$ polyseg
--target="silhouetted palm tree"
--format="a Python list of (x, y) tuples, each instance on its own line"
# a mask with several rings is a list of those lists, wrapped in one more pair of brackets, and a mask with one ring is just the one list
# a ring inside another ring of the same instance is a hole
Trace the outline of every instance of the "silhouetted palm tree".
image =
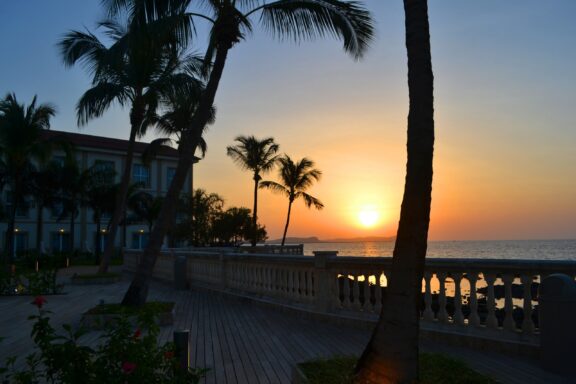
[[(264, 3), (256, 1), (214, 0), (202, 2), (202, 9), (210, 11), (208, 15), (196, 13), (188, 13), (191, 19), (199, 18), (212, 24), (204, 65), (209, 76), (190, 127), (184, 132), (179, 146), (180, 158), (175, 175), (166, 196), (166, 202), (163, 206), (158, 220), (143, 255), (141, 264), (123, 300), (124, 305), (143, 305), (147, 297), (150, 277), (158, 254), (176, 208), (178, 197), (194, 157), (194, 153), (206, 125), (210, 118), (210, 113), (230, 49), (254, 29), (251, 19), (257, 17), (263, 26), (279, 38), (291, 38), (297, 41), (329, 34), (343, 40), (344, 50), (359, 59), (366, 49), (373, 35), (373, 27), (370, 15), (359, 3), (352, 1), (326, 0), (281, 0)], [(123, 1), (117, 0), (114, 11), (131, 10), (132, 1), (127, 0)]]
[(259, 187), (269, 189), (274, 192), (281, 193), (288, 197), (289, 202), (286, 222), (281, 245), (284, 246), (290, 219), (292, 204), (296, 199), (302, 198), (309, 209), (312, 206), (319, 210), (324, 207), (321, 201), (305, 192), (314, 182), (319, 180), (321, 176), (321, 171), (314, 168), (314, 162), (304, 157), (301, 161), (294, 162), (289, 156), (285, 155), (279, 159), (279, 173), (280, 183), (269, 181), (263, 181)]
[(278, 158), (277, 152), (279, 148), (278, 144), (274, 143), (274, 139), (271, 137), (259, 140), (253, 136), (239, 136), (234, 139), (239, 143), (236, 146), (227, 146), (227, 155), (231, 157), (242, 169), (253, 171), (254, 188), (253, 197), (252, 233), (251, 240), (252, 246), (256, 246), (258, 236), (257, 215), (258, 191), (259, 185), (262, 175), (270, 171), (275, 165)]
[(50, 128), (50, 118), (55, 115), (55, 107), (50, 104), (44, 104), (36, 105), (36, 95), (28, 107), (23, 104), (19, 104), (15, 94), (9, 94), (0, 101), (0, 168), (3, 173), (2, 178), (9, 187), (11, 196), (11, 205), (8, 214), (8, 224), (6, 232), (5, 255), (6, 261), (11, 260), (14, 253), (14, 232), (17, 209), (27, 204), (26, 198), (30, 195), (32, 175), (35, 169), (35, 162), (39, 163), (46, 162), (50, 153), (50, 147), (42, 136), (42, 131)]
[(433, 76), (431, 58), (427, 0), (404, 0), (407, 56), (408, 60), (409, 113), (408, 117), (407, 172), (390, 278), (377, 326), (357, 366), (356, 383), (412, 383), (418, 380), (418, 343), (422, 281), (425, 264), (430, 213), (433, 167), (434, 128), (433, 105)]
[(31, 193), (36, 204), (36, 249), (39, 256), (42, 252), (44, 215), (43, 214), (45, 208), (52, 208), (58, 200), (57, 196), (59, 187), (58, 182), (58, 167), (52, 162), (47, 166), (37, 170), (33, 173), (32, 182), (32, 189)]
[[(92, 76), (92, 87), (82, 95), (77, 105), (77, 117), (79, 125), (84, 125), (91, 119), (99, 117), (114, 103), (130, 107), (130, 133), (122, 177), (108, 236), (105, 252), (98, 272), (105, 272), (114, 250), (117, 229), (125, 210), (127, 192), (130, 181), (135, 140), (146, 133), (146, 115), (155, 113), (162, 95), (175, 87), (185, 87), (191, 91), (198, 84), (189, 81), (193, 77), (182, 74), (184, 70), (198, 70), (198, 61), (192, 57), (183, 57), (181, 47), (178, 43), (178, 34), (169, 28), (172, 24), (159, 19), (161, 15), (147, 13), (137, 6), (135, 12), (124, 24), (116, 17), (98, 23), (112, 43), (108, 48), (91, 32), (71, 31), (59, 42), (62, 57), (66, 66), (71, 66), (79, 62), (83, 64)], [(181, 8), (174, 2), (159, 2), (170, 7), (161, 11), (169, 15), (180, 15), (185, 8)], [(145, 2), (136, 2), (136, 6)]]

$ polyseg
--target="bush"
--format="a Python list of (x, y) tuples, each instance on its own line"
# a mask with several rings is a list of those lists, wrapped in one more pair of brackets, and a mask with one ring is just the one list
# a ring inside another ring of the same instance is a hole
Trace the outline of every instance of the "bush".
[(145, 311), (138, 319), (138, 325), (135, 330), (126, 318), (121, 319), (105, 331), (101, 344), (94, 348), (80, 344), (79, 339), (87, 332), (82, 329), (75, 330), (69, 325), (63, 325), (65, 335), (58, 335), (50, 324), (49, 311), (42, 308), (47, 300), (39, 295), (32, 303), (38, 307), (39, 314), (28, 318), (34, 321), (32, 336), (37, 350), (25, 358), (25, 369), (16, 369), (16, 357), (11, 357), (6, 362), (6, 366), (0, 368), (0, 382), (5, 383), (23, 384), (43, 382), (68, 384), (73, 383), (93, 384), (100, 383), (120, 384), (129, 383), (198, 383), (207, 370), (180, 367), (172, 343), (158, 344), (159, 327), (155, 324), (153, 316)]
[[(460, 361), (440, 354), (422, 353), (420, 356), (420, 370), (419, 374), (420, 378), (419, 383), (424, 384), (492, 384), (497, 383), (489, 377), (482, 375), (471, 369), (464, 363)], [(353, 381), (353, 374), (357, 359), (356, 357), (337, 357), (335, 358), (314, 360), (300, 364), (299, 367), (306, 376), (310, 384), (351, 384)]]

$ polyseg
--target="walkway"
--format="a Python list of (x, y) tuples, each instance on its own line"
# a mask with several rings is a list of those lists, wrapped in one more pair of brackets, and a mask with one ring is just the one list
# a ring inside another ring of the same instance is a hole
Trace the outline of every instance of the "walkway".
[[(205, 382), (209, 384), (256, 383), (290, 383), (291, 370), (295, 363), (318, 357), (326, 357), (336, 355), (356, 355), (360, 354), (369, 337), (369, 332), (346, 327), (314, 322), (252, 303), (202, 291), (175, 291), (168, 285), (154, 283), (150, 295), (150, 300), (172, 300), (176, 302), (176, 319), (173, 327), (163, 327), (161, 335), (162, 340), (171, 340), (173, 329), (191, 329), (191, 361), (194, 366), (211, 368)], [(422, 345), (424, 351), (439, 351), (462, 359), (477, 370), (490, 375), (503, 383), (569, 383), (538, 368), (537, 362), (522, 361), (490, 353), (436, 345)], [(77, 324), (81, 313), (103, 300), (107, 302), (118, 302), (127, 288), (128, 281), (105, 286), (66, 286), (67, 294), (47, 297), (46, 308), (54, 312), (53, 324), (69, 323)], [(31, 327), (27, 317), (36, 312), (30, 297), (0, 297), (0, 336), (6, 337), (0, 344), (0, 361), (11, 355), (23, 356), (31, 351), (32, 344), (29, 337)], [(97, 343), (98, 333), (93, 332), (85, 336), (86, 343)]]

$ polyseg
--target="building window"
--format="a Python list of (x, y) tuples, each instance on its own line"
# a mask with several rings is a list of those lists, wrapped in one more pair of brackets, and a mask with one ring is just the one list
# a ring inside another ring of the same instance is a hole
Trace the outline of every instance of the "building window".
[(176, 168), (170, 167), (168, 168), (167, 169), (167, 185), (166, 183), (167, 188), (167, 190), (170, 186), (174, 177), (176, 172)]
[(52, 159), (52, 163), (56, 165), (56, 166), (63, 167), (65, 163), (65, 156), (54, 156)]
[(22, 252), (28, 249), (28, 233), (19, 231), (14, 233), (14, 242), (15, 248), (14, 248), (16, 252)]
[(131, 248), (134, 249), (143, 249), (147, 246), (149, 237), (149, 233), (147, 233), (142, 230), (140, 230), (140, 231), (132, 233), (132, 239)]
[(100, 236), (98, 236), (98, 233), (94, 232), (95, 242), (94, 240), (95, 247), (95, 251), (100, 252), (104, 252), (104, 250), (108, 241), (108, 233), (104, 232), (101, 231)]
[(50, 240), (51, 248), (53, 252), (66, 252), (70, 250), (70, 234), (62, 230), (57, 232), (52, 232), (50, 235)]
[[(17, 206), (16, 211), (16, 217), (25, 218), (29, 217), (29, 204), (27, 201), (23, 201)], [(6, 191), (5, 198), (5, 208), (6, 212), (11, 212), (13, 203), (13, 193), (10, 191)]]
[(150, 188), (150, 170), (148, 166), (140, 164), (134, 164), (133, 169), (133, 174), (132, 178), (135, 183), (139, 183), (143, 185), (144, 188)]
[(98, 182), (101, 184), (110, 184), (114, 182), (115, 170), (115, 164), (113, 161), (101, 160), (96, 160), (94, 164), (93, 169), (98, 177)]
[(60, 219), (63, 215), (64, 213), (64, 205), (62, 201), (55, 201), (51, 206), (51, 217), (56, 219)]

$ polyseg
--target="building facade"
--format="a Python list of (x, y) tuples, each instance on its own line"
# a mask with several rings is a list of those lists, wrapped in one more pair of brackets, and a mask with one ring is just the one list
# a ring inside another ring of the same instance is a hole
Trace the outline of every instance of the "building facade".
[[(51, 130), (44, 132), (46, 140), (68, 141), (72, 146), (74, 155), (82, 171), (95, 165), (115, 172), (115, 183), (119, 183), (125, 166), (128, 141), (119, 139)], [(174, 175), (178, 159), (178, 151), (172, 147), (161, 146), (151, 161), (145, 162), (142, 156), (149, 143), (135, 142), (131, 181), (143, 186), (139, 189), (153, 196), (165, 196)], [(45, 252), (69, 251), (71, 246), (70, 239), (71, 226), (69, 217), (60, 217), (63, 209), (57, 205), (43, 210), (42, 247)], [(74, 224), (74, 249), (91, 253), (98, 249), (103, 249), (107, 236), (106, 227), (110, 217), (104, 217), (101, 221), (100, 237), (96, 235), (97, 227), (92, 210), (88, 207), (81, 207)], [(15, 229), (15, 250), (18, 252), (36, 247), (38, 215), (37, 206), (30, 197), (28, 207), (17, 210)], [(146, 223), (130, 222), (120, 227), (116, 239), (116, 247), (141, 248), (145, 247), (149, 235)], [(193, 190), (192, 181), (193, 167), (191, 168), (182, 192), (188, 195)], [(64, 152), (54, 151), (51, 159), (57, 162), (65, 160)], [(3, 244), (5, 243), (7, 223), (0, 223)], [(3, 198), (9, 203), (11, 192), (5, 190)]]

